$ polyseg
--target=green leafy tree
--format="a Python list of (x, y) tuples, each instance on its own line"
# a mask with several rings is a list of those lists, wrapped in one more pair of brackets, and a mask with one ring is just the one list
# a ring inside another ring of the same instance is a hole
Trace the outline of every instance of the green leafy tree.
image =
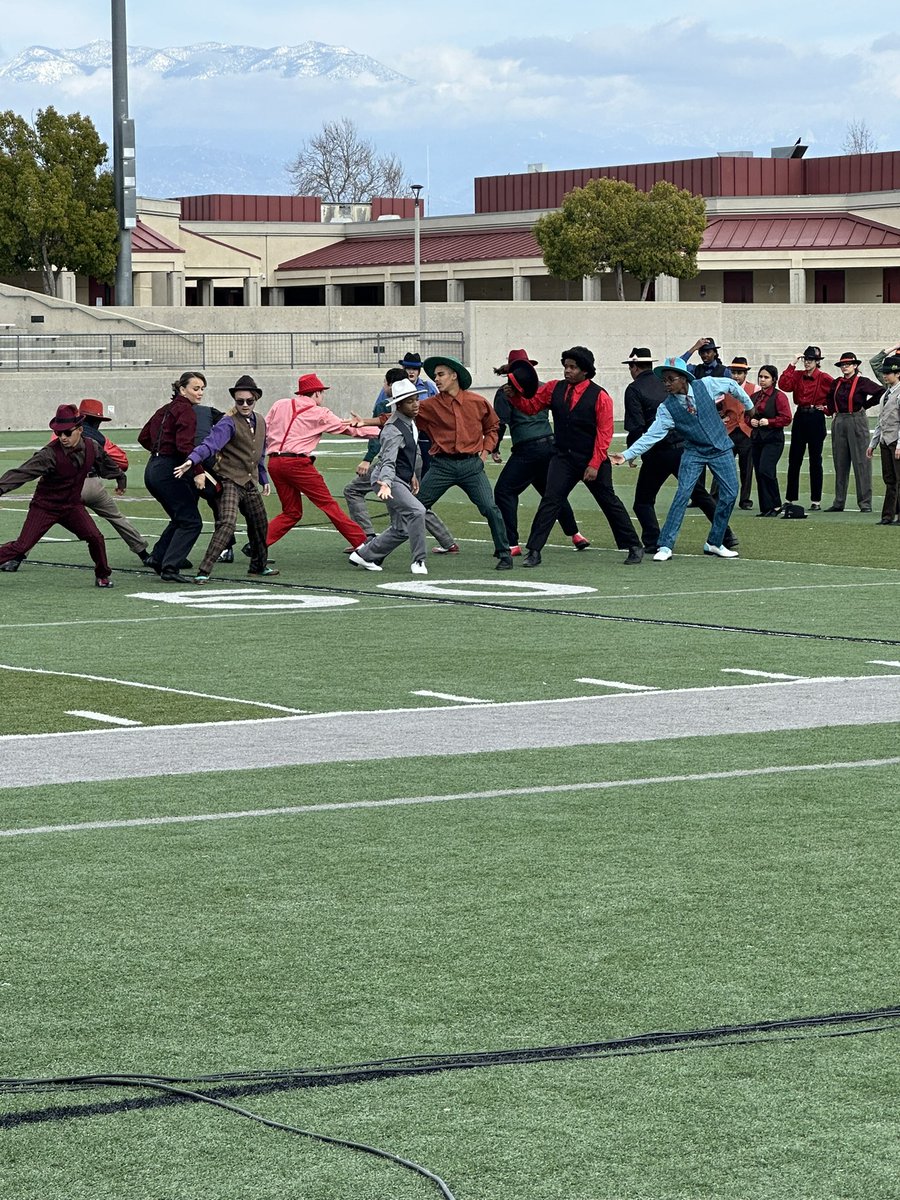
[(631, 275), (642, 284), (642, 299), (646, 299), (652, 281), (662, 273), (681, 279), (697, 275), (697, 257), (706, 225), (704, 198), (660, 181), (646, 194), (625, 181), (600, 177), (567, 194), (560, 209), (541, 218), (533, 228), (547, 268), (555, 277), (572, 280), (609, 270), (615, 275), (617, 299), (624, 300), (624, 275)]
[(108, 152), (90, 119), (79, 114), (62, 115), (51, 106), (38, 112), (32, 125), (11, 110), (0, 113), (0, 270), (7, 272), (38, 271), (46, 294), (58, 295), (60, 271), (68, 270), (109, 282), (114, 278), (117, 256), (118, 231), (112, 173), (103, 169)]

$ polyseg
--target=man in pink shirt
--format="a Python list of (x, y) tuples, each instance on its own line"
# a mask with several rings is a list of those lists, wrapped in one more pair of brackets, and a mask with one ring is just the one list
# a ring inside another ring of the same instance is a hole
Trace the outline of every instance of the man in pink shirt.
[(323, 405), (324, 391), (328, 389), (315, 373), (300, 376), (295, 396), (277, 400), (266, 415), (268, 472), (282, 505), (282, 512), (268, 524), (267, 546), (272, 546), (302, 518), (304, 496), (323, 512), (354, 549), (366, 543), (366, 536), (362, 528), (342, 510), (330, 492), (321, 473), (316, 469), (314, 452), (322, 436), (329, 434), (343, 434), (360, 438), (378, 437), (381, 429), (375, 426), (352, 426)]

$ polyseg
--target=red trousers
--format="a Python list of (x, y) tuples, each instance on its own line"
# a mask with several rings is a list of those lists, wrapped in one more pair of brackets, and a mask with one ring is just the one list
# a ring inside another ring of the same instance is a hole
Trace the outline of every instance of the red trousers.
[(51, 527), (57, 524), (76, 535), (79, 539), (86, 542), (98, 578), (107, 578), (110, 574), (110, 567), (106, 555), (104, 538), (82, 504), (76, 503), (62, 508), (44, 508), (31, 505), (28, 509), (23, 527), (17, 539), (0, 546), (0, 565), (27, 554)]
[(268, 523), (267, 545), (271, 546), (299, 522), (303, 512), (302, 502), (304, 495), (324, 513), (335, 527), (354, 548), (367, 541), (363, 529), (342, 510), (330, 492), (321, 474), (306, 457), (270, 457), (268, 461), (268, 472), (282, 506), (282, 512)]

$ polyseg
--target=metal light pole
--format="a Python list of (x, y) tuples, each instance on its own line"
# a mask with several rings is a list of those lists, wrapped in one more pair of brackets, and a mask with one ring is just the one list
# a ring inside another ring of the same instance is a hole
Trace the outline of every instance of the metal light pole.
[(112, 74), (113, 104), (113, 158), (116, 205), (119, 227), (119, 247), (115, 281), (117, 305), (133, 305), (133, 291), (131, 230), (136, 226), (136, 192), (134, 124), (128, 114), (127, 44), (125, 0), (111, 0)]
[(425, 185), (417, 184), (410, 184), (411, 190), (414, 195), (415, 210), (414, 217), (414, 306), (419, 309), (421, 303), (421, 258), (420, 235), (420, 197)]

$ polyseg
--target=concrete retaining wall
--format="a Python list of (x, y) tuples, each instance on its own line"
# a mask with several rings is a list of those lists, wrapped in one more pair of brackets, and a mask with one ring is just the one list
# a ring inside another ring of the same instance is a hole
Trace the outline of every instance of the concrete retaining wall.
[[(585, 344), (596, 353), (599, 379), (613, 395), (621, 417), (621, 396), (630, 378), (621, 363), (634, 345), (648, 345), (657, 358), (682, 351), (702, 335), (713, 336), (723, 347), (722, 355), (745, 354), (754, 368), (769, 361), (782, 368), (810, 342), (823, 346), (827, 366), (846, 350), (854, 350), (865, 362), (875, 350), (900, 343), (900, 313), (891, 305), (732, 305), (700, 303), (473, 302), (422, 306), (421, 330), (463, 332), (475, 388), (490, 395), (498, 381), (492, 372), (511, 348), (525, 347), (539, 362), (539, 374), (545, 379), (558, 376), (560, 351), (574, 344)], [(385, 307), (91, 309), (3, 286), (0, 290), (0, 323), (15, 322), (17, 332), (36, 332), (29, 319), (33, 311), (46, 317), (39, 330), (46, 333), (124, 332), (137, 329), (182, 332), (340, 332), (407, 333), (418, 322), (414, 309)], [(171, 379), (194, 363), (182, 362), (163, 368), (0, 371), (0, 429), (43, 429), (57, 404), (92, 396), (115, 406), (115, 423), (118, 428), (140, 427), (151, 412), (169, 397)], [(273, 400), (292, 392), (298, 371), (235, 361), (232, 367), (207, 369), (209, 401), (222, 408), (228, 401), (227, 389), (241, 372), (250, 371), (264, 389), (263, 412)], [(372, 367), (319, 369), (332, 388), (328, 401), (340, 413), (367, 412), (382, 382), (382, 369)], [(317, 363), (308, 363), (297, 370), (317, 370)]]

